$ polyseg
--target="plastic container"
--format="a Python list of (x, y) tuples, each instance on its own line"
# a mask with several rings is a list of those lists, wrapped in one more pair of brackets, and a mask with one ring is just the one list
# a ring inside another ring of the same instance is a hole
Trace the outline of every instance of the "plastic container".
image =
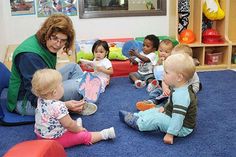
[(223, 56), (223, 52), (216, 52), (218, 53), (214, 52), (207, 52), (206, 55), (205, 59), (205, 63), (208, 65), (217, 65), (222, 63)]

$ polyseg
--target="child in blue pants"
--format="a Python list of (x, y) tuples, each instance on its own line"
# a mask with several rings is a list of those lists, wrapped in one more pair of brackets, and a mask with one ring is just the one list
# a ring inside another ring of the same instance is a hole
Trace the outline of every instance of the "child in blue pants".
[(137, 130), (142, 131), (150, 131), (159, 130), (166, 133), (164, 137), (164, 143), (173, 144), (174, 138), (176, 136), (180, 137), (184, 137), (188, 135), (192, 132), (194, 128), (196, 123), (197, 105), (197, 99), (195, 94), (191, 86), (187, 82), (193, 77), (195, 70), (195, 66), (192, 58), (188, 55), (183, 53), (175, 54), (170, 56), (165, 60), (164, 69), (164, 77), (163, 81), (171, 88), (170, 96), (168, 101), (163, 107), (157, 108), (153, 108), (145, 111), (141, 111), (137, 113), (133, 113), (121, 110), (119, 113), (120, 119), (124, 122), (129, 126)]

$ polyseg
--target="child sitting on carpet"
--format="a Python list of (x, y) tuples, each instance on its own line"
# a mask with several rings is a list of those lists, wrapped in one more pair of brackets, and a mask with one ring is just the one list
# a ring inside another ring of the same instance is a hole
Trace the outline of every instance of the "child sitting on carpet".
[[(150, 95), (150, 99), (148, 100), (140, 101), (136, 103), (136, 105), (137, 109), (143, 111), (152, 108), (157, 106), (155, 105), (161, 105), (165, 100), (163, 96), (160, 100), (162, 92), (161, 90), (155, 90), (148, 95)], [(185, 53), (192, 57), (193, 57), (193, 55), (192, 48), (187, 45), (183, 44), (179, 44), (175, 46), (171, 53), (172, 54), (181, 53)], [(188, 84), (191, 85), (192, 85), (193, 90), (195, 94), (202, 88), (197, 72), (195, 72), (192, 79), (189, 80)], [(195, 65), (197, 64), (194, 61)]]
[(135, 50), (128, 51), (131, 57), (129, 58), (132, 64), (138, 64), (138, 72), (131, 72), (129, 75), (129, 77), (134, 84), (135, 84), (136, 88), (141, 88), (145, 87), (147, 83), (151, 83), (154, 78), (153, 69), (153, 67), (156, 63), (156, 55), (155, 50), (156, 52), (159, 46), (159, 38), (154, 35), (147, 35), (144, 40), (143, 45), (142, 52), (140, 53)]
[(166, 58), (171, 55), (171, 52), (174, 46), (171, 40), (167, 39), (165, 39), (161, 41), (158, 49), (158, 60), (156, 65), (155, 65), (153, 70), (154, 72), (155, 79), (151, 82), (147, 88), (147, 91), (150, 92), (150, 95), (156, 95), (154, 90), (158, 87), (160, 87), (160, 85), (163, 89), (163, 93), (166, 93), (164, 94), (169, 95), (170, 92), (168, 86), (165, 85), (164, 82), (162, 82), (164, 70), (163, 67), (163, 63)]
[(197, 105), (197, 99), (192, 87), (187, 82), (193, 77), (195, 70), (195, 66), (192, 58), (188, 55), (184, 53), (179, 54), (174, 54), (168, 57), (164, 62), (164, 77), (163, 81), (171, 88), (171, 93), (168, 101), (164, 107), (157, 108), (153, 108), (145, 111), (141, 111), (137, 113), (133, 113), (121, 110), (119, 113), (120, 119), (124, 122), (129, 126), (137, 130), (142, 131), (151, 131), (158, 130), (166, 133), (164, 137), (164, 143), (169, 144), (173, 144), (174, 140), (174, 136), (184, 137), (192, 133), (196, 123)]
[(94, 70), (93, 74), (99, 77), (101, 81), (101, 92), (104, 92), (107, 85), (109, 84), (110, 80), (110, 75), (114, 74), (113, 73), (113, 68), (111, 62), (108, 58), (109, 54), (109, 46), (107, 42), (106, 41), (98, 40), (97, 40), (92, 47), (92, 52), (94, 56), (93, 64), (91, 67), (91, 64), (85, 64), (85, 66), (89, 69)]
[(106, 140), (115, 138), (115, 132), (113, 127), (103, 130), (99, 132), (88, 132), (82, 125), (82, 119), (78, 118), (76, 121), (71, 118), (69, 114), (68, 110), (64, 102), (60, 101), (64, 93), (64, 90), (62, 84), (62, 78), (61, 74), (57, 71), (52, 69), (43, 69), (35, 72), (33, 76), (32, 83), (32, 90), (34, 94), (38, 97), (37, 106), (35, 113), (35, 127), (34, 131), (39, 139), (52, 139), (57, 141), (65, 147), (65, 148), (81, 144), (85, 144), (87, 145), (95, 143), (102, 140)]
[[(175, 46), (173, 52), (172, 50), (171, 54), (182, 53), (186, 53), (190, 56), (193, 57), (193, 52), (191, 47), (185, 44), (179, 44)], [(189, 80), (188, 84), (191, 85), (192, 85), (192, 86), (194, 93), (198, 93), (202, 88), (202, 85), (199, 79), (199, 77), (197, 73), (198, 72), (195, 72), (193, 78)], [(199, 64), (197, 60), (193, 59), (196, 66), (197, 65)]]

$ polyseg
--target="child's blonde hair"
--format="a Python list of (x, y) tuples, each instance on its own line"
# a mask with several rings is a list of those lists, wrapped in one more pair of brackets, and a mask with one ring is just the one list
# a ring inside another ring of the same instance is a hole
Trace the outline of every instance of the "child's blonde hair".
[(165, 39), (161, 41), (160, 44), (160, 45), (165, 46), (166, 50), (167, 48), (168, 53), (170, 53), (174, 47), (174, 45), (172, 41), (168, 39)]
[(31, 82), (32, 84), (32, 91), (36, 96), (44, 99), (48, 99), (53, 93), (57, 87), (62, 81), (62, 77), (61, 73), (56, 70), (52, 69), (40, 69), (42, 70), (37, 70), (34, 74)]
[(176, 53), (186, 53), (190, 56), (193, 57), (193, 52), (191, 47), (185, 44), (180, 44), (176, 45), (173, 49), (171, 53), (173, 54)]
[(171, 68), (171, 70), (178, 74), (182, 74), (185, 80), (186, 81), (190, 80), (193, 76), (195, 72), (196, 69), (195, 66), (193, 59), (188, 54), (184, 53), (176, 53), (171, 55), (165, 60), (164, 69), (166, 69), (166, 67)]

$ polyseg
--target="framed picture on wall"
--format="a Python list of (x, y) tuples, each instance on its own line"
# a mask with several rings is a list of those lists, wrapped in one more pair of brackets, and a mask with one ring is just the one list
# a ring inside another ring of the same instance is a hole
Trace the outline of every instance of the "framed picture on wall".
[(79, 0), (79, 17), (83, 19), (90, 18), (95, 18), (114, 17), (118, 17), (137, 16), (165, 16), (167, 11), (166, 12), (166, 7), (167, 5), (166, 0)]
[(58, 13), (62, 13), (69, 16), (76, 16), (78, 11), (77, 10), (77, 0), (37, 0), (37, 13), (38, 17), (47, 17), (51, 15), (51, 14)]
[(34, 0), (10, 0), (11, 11), (11, 15), (13, 16), (24, 15), (30, 15), (35, 14), (35, 5)]
[(69, 16), (76, 16), (78, 12), (77, 5), (78, 7), (77, 2), (77, 0), (64, 0), (63, 3), (63, 10), (62, 8), (63, 13)]

